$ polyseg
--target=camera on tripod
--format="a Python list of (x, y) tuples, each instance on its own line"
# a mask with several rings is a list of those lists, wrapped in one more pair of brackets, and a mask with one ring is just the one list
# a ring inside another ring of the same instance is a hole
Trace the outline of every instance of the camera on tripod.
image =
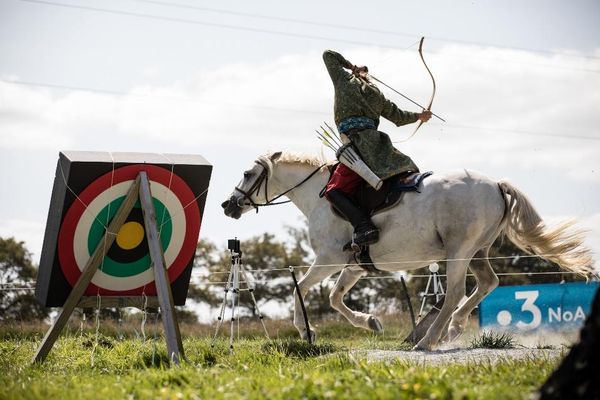
[[(240, 240), (235, 239), (228, 239), (228, 245), (227, 247), (231, 254), (231, 262), (228, 279), (225, 285), (225, 293), (218, 318), (217, 325), (211, 346), (213, 347), (221, 326), (224, 321), (225, 313), (227, 307), (228, 297), (228, 293), (231, 292), (231, 300), (230, 304), (231, 314), (230, 343), (230, 352), (233, 352), (234, 328), (234, 321), (238, 320), (238, 339), (239, 337), (239, 321), (238, 310), (241, 291), (245, 291), (249, 292), (253, 303), (266, 335), (269, 338), (268, 332), (254, 294), (254, 288), (252, 284), (253, 280), (249, 281), (247, 277), (250, 274), (244, 269), (242, 261), (242, 252), (240, 248)], [(242, 284), (246, 287), (241, 288)]]
[(232, 252), (236, 253), (239, 255), (241, 255), (240, 244), (240, 240), (239, 240), (236, 238), (232, 239), (228, 239), (228, 249)]

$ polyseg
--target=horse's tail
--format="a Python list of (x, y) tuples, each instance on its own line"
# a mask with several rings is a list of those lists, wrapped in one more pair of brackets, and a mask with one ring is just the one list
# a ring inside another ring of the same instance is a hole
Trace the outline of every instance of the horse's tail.
[(572, 229), (575, 223), (574, 221), (569, 221), (552, 228), (547, 227), (526, 195), (505, 180), (501, 180), (498, 184), (505, 200), (506, 208), (503, 224), (503, 231), (512, 242), (525, 252), (536, 255), (556, 263), (564, 269), (587, 276), (593, 273), (593, 260), (590, 250), (583, 245), (584, 232), (578, 229)]

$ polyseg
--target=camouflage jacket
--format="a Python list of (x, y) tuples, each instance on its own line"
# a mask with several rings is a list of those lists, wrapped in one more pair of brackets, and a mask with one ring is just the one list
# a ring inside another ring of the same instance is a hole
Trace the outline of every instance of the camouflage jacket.
[[(340, 54), (327, 49), (322, 56), (333, 83), (335, 92), (334, 103), (334, 119), (339, 128), (341, 123), (352, 117), (365, 117), (375, 121), (375, 128), (378, 126), (380, 117), (384, 117), (398, 126), (416, 122), (419, 114), (399, 109), (394, 103), (387, 99), (374, 84), (358, 77), (347, 71), (353, 65)], [(382, 180), (409, 170), (418, 171), (417, 167), (410, 158), (394, 148), (388, 135), (375, 129), (365, 129), (358, 131), (353, 131), (349, 136), (357, 150), (365, 162)]]

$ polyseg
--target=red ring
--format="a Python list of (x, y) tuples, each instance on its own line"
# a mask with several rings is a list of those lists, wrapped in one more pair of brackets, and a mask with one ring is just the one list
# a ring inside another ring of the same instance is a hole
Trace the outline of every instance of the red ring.
[[(58, 253), (60, 266), (68, 282), (73, 287), (81, 274), (76, 262), (73, 249), (75, 229), (86, 208), (99, 194), (116, 184), (130, 180), (135, 180), (140, 171), (145, 171), (150, 181), (155, 181), (169, 188), (176, 196), (184, 209), (186, 230), (181, 249), (171, 265), (167, 266), (169, 279), (171, 283), (184, 271), (195, 253), (201, 223), (199, 209), (194, 194), (187, 184), (181, 178), (165, 168), (147, 164), (136, 164), (118, 168), (101, 176), (87, 186), (78, 196), (81, 201), (75, 200), (65, 215), (60, 230), (58, 240)], [(156, 288), (153, 280), (151, 283), (132, 289), (124, 291), (116, 291), (100, 288), (90, 282), (84, 295), (142, 295), (156, 295)]]

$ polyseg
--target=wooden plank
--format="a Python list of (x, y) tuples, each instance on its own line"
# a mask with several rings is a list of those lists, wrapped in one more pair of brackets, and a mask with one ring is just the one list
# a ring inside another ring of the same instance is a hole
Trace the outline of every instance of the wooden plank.
[(127, 194), (125, 199), (119, 208), (115, 216), (109, 225), (107, 231), (91, 256), (64, 304), (54, 324), (50, 327), (32, 360), (34, 362), (43, 362), (71, 315), (96, 272), (98, 267), (113, 243), (119, 230), (126, 220), (138, 199), (140, 183), (140, 177), (138, 176), (132, 185)]
[(55, 176), (45, 230), (41, 255), (36, 282), (35, 296), (38, 302), (44, 306), (48, 306), (48, 302), (49, 292), (53, 282), (52, 278), (53, 264), (56, 257), (58, 240), (61, 222), (63, 217), (62, 208), (68, 192), (66, 180), (68, 179), (71, 169), (71, 162), (61, 153), (59, 153), (59, 159), (56, 168)]
[(140, 174), (140, 180), (139, 197), (141, 202), (150, 256), (152, 261), (158, 298), (166, 337), (168, 356), (175, 364), (179, 364), (180, 360), (184, 357), (182, 341), (175, 313), (174, 304), (162, 247), (160, 243), (156, 220), (156, 217), (150, 189), (150, 183), (146, 174), (143, 170)]
[(427, 331), (438, 315), (444, 302), (445, 296), (442, 297), (432, 308), (419, 322), (413, 332), (412, 332), (404, 339), (404, 343), (405, 342), (411, 343), (416, 345), (425, 335)]
[[(135, 307), (141, 310), (145, 308), (157, 308), (159, 304), (158, 302), (158, 298), (154, 296), (150, 297), (136, 296), (121, 297), (117, 296), (101, 296), (101, 307)], [(79, 308), (96, 308), (98, 301), (96, 296), (85, 296), (81, 298), (76, 307)]]

